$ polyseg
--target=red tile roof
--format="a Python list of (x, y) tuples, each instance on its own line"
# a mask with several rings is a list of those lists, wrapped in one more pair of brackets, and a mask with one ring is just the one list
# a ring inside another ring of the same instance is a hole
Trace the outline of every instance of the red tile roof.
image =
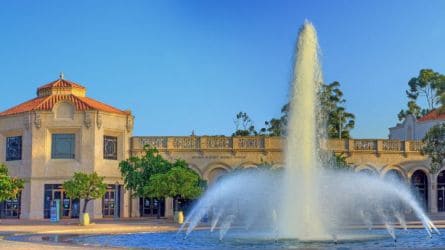
[(434, 110), (430, 112), (417, 120), (417, 121), (421, 122), (433, 120), (444, 120), (445, 118), (445, 112), (439, 112), (438, 110)]
[[(72, 94), (53, 94), (55, 95), (41, 96), (25, 102), (0, 113), (0, 116), (5, 116), (18, 114), (33, 111), (50, 111), (54, 108), (55, 104), (61, 101), (66, 101), (72, 103), (74, 106), (76, 111), (80, 111), (95, 110), (118, 114), (127, 115), (131, 113), (128, 111), (124, 111), (90, 98), (76, 95)], [(84, 87), (78, 84), (62, 79), (58, 79), (39, 88), (38, 87), (38, 91), (42, 89), (56, 87), (56, 88), (65, 87), (70, 87), (86, 89)]]
[(60, 87), (71, 87), (85, 89), (85, 87), (81, 85), (65, 79), (61, 78), (58, 79), (54, 81), (44, 85), (38, 88), (38, 91), (45, 88)]

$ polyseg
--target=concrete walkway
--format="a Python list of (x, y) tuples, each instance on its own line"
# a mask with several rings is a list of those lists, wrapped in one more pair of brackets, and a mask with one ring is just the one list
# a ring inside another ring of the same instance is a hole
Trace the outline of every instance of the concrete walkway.
[[(134, 218), (136, 219), (109, 220), (105, 219), (99, 220), (95, 220), (92, 225), (86, 226), (80, 226), (77, 220), (64, 220), (59, 223), (51, 223), (47, 220), (43, 221), (5, 220), (0, 221), (0, 249), (17, 249), (21, 250), (36, 249), (54, 250), (63, 249), (112, 249), (110, 248), (75, 246), (64, 242), (58, 243), (43, 241), (37, 243), (33, 240), (32, 242), (20, 242), (7, 239), (12, 236), (33, 235), (88, 235), (103, 234), (124, 233), (151, 232), (174, 231), (178, 229), (177, 225), (166, 219), (152, 219)], [(42, 238), (40, 237), (32, 237), (35, 238)]]

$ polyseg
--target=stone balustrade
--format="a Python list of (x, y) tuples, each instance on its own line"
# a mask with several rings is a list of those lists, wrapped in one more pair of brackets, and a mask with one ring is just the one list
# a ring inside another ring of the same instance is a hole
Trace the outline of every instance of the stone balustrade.
[[(132, 137), (131, 146), (131, 151), (136, 152), (142, 150), (145, 145), (151, 145), (161, 151), (268, 151), (282, 151), (282, 146), (286, 139), (282, 137), (268, 137), (258, 136), (236, 137), (214, 136), (157, 136), (150, 137)], [(422, 145), (422, 141), (406, 141), (379, 139), (329, 139), (324, 143), (324, 147), (338, 153), (374, 153), (378, 154), (385, 153), (419, 153)]]

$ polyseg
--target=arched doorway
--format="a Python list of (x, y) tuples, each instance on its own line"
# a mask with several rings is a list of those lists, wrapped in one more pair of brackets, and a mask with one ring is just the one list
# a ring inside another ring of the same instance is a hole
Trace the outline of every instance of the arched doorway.
[(212, 169), (206, 174), (206, 178), (208, 182), (209, 186), (217, 182), (223, 176), (228, 173), (228, 170), (222, 167), (216, 167)]
[(445, 170), (444, 170), (440, 172), (437, 178), (437, 197), (438, 211), (441, 212), (445, 212)]
[(428, 206), (428, 180), (426, 175), (424, 171), (420, 170), (416, 170), (413, 174), (411, 178), (411, 182), (414, 193), (420, 205), (426, 210), (427, 210)]
[(377, 173), (374, 171), (368, 168), (366, 168), (359, 170), (358, 173), (363, 175), (372, 176), (374, 177), (377, 176)]
[(384, 176), (383, 179), (388, 182), (395, 183), (404, 183), (404, 178), (402, 174), (399, 170), (394, 169), (390, 169), (392, 170), (387, 171)]

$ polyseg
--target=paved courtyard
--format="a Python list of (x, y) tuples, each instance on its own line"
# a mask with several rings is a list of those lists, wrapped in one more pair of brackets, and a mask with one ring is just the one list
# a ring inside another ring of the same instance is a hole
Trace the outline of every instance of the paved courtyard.
[(178, 226), (170, 221), (163, 219), (146, 219), (137, 218), (133, 219), (125, 219), (117, 221), (104, 219), (95, 221), (91, 226), (79, 226), (77, 220), (66, 220), (56, 224), (51, 223), (47, 221), (30, 221), (8, 220), (0, 220), (0, 249), (18, 249), (22, 250), (35, 249), (43, 249), (47, 250), (58, 249), (84, 249), (88, 248), (99, 249), (108, 249), (108, 248), (73, 246), (67, 243), (59, 243), (37, 242), (18, 242), (4, 239), (14, 235), (73, 235), (83, 235), (106, 234), (120, 233), (143, 232), (153, 232), (177, 230)]

